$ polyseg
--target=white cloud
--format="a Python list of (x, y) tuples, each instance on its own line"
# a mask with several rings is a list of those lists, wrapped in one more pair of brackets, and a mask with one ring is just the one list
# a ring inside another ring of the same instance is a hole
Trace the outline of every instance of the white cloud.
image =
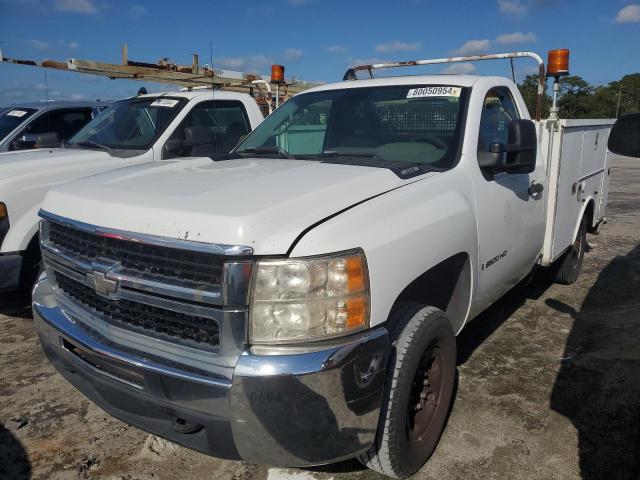
[(640, 4), (630, 4), (621, 9), (616, 16), (615, 21), (617, 23), (640, 23)]
[(246, 63), (246, 59), (243, 57), (220, 57), (214, 59), (214, 65), (229, 69), (240, 69), (244, 67)]
[(303, 54), (302, 50), (294, 48), (287, 48), (283, 53), (283, 59), (289, 62), (295, 63), (297, 62), (302, 58)]
[(378, 44), (375, 48), (376, 52), (384, 53), (400, 51), (410, 51), (417, 50), (421, 46), (420, 42), (409, 43), (396, 40), (389, 43), (384, 43)]
[(68, 46), (69, 49), (75, 50), (79, 48), (79, 43), (74, 41), (70, 41), (72, 42), (69, 42), (67, 46)]
[(521, 43), (532, 43), (537, 41), (537, 37), (533, 32), (528, 33), (516, 32), (511, 33), (507, 33), (500, 35), (495, 39), (495, 43), (502, 45), (505, 45)]
[(490, 40), (486, 39), (481, 39), (477, 40), (470, 40), (466, 42), (458, 49), (454, 51), (455, 54), (463, 56), (484, 53), (490, 48), (491, 44)]
[(338, 45), (334, 45), (327, 47), (326, 51), (329, 53), (338, 54), (342, 54), (347, 52), (347, 50), (344, 46)]
[(148, 12), (146, 8), (144, 6), (135, 4), (129, 7), (129, 12), (131, 17), (136, 18), (138, 18), (147, 14)]
[(50, 48), (50, 44), (49, 42), (37, 40), (33, 39), (34, 40), (29, 40), (27, 43), (30, 47), (39, 50), (46, 50)]
[(222, 57), (214, 58), (214, 67), (235, 70), (242, 70), (256, 72), (262, 71), (266, 68), (274, 63), (273, 57), (260, 54), (248, 57)]
[(75, 94), (71, 94), (70, 97), (73, 100), (81, 100), (85, 98), (83, 94), (73, 93)]
[(518, 0), (497, 0), (499, 10), (502, 14), (514, 17), (520, 17), (524, 16), (527, 12), (527, 6), (522, 1)]
[(86, 14), (91, 14), (97, 12), (98, 9), (92, 0), (54, 0), (53, 5), (56, 10), (72, 12)]
[(470, 63), (455, 63), (444, 69), (441, 73), (448, 74), (470, 74), (475, 72), (475, 66)]

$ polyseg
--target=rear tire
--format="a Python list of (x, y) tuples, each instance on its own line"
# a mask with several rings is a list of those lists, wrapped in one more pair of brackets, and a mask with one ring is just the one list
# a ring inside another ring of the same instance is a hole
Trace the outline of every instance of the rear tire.
[(580, 274), (587, 245), (586, 232), (586, 221), (583, 216), (575, 242), (559, 261), (559, 267), (556, 276), (556, 282), (567, 285), (574, 283), (578, 278)]
[(408, 302), (400, 306), (390, 318), (390, 324), (394, 326), (390, 334), (391, 348), (387, 376), (376, 440), (370, 450), (358, 459), (367, 467), (390, 477), (405, 478), (417, 472), (432, 455), (437, 445), (447, 420), (455, 382), (456, 362), (456, 341), (454, 331), (445, 313), (436, 308)]

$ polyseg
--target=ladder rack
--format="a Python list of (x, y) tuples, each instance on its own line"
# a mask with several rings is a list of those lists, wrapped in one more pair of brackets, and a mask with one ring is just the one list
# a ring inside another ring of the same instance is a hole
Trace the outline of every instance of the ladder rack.
[(281, 103), (297, 93), (317, 85), (311, 82), (301, 81), (294, 78), (285, 79), (281, 82), (272, 82), (269, 76), (222, 69), (215, 69), (208, 65), (199, 66), (199, 55), (193, 54), (191, 65), (181, 65), (173, 63), (166, 58), (160, 59), (156, 64), (128, 60), (128, 45), (122, 45), (122, 64), (116, 64), (73, 58), (66, 61), (50, 60), (39, 61), (10, 58), (5, 57), (0, 49), (0, 62), (75, 72), (106, 77), (112, 79), (124, 79), (172, 84), (188, 88), (199, 87), (213, 87), (225, 90), (251, 94), (261, 106), (271, 105), (272, 99), (267, 97), (264, 87), (273, 84), (278, 87), (279, 97), (275, 104)]

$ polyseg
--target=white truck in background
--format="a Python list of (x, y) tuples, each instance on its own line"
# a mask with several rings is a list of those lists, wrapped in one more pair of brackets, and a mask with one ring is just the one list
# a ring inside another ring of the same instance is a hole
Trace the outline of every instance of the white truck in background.
[[(112, 415), (140, 428), (211, 455), (273, 465), (298, 466), (330, 463), (357, 456), (366, 466), (392, 477), (406, 477), (416, 472), (433, 453), (444, 427), (453, 395), (456, 366), (456, 336), (465, 325), (540, 265), (555, 266), (559, 282), (572, 283), (580, 272), (588, 232), (596, 233), (604, 219), (609, 179), (608, 134), (613, 121), (532, 120), (515, 82), (503, 77), (460, 75), (403, 76), (357, 80), (351, 70), (343, 82), (317, 87), (293, 97), (272, 114), (226, 158), (194, 158), (133, 167), (81, 180), (50, 191), (42, 207), (41, 242), (46, 269), (33, 291), (33, 313), (42, 345), (51, 362), (74, 386)], [(540, 56), (523, 53), (362, 66), (359, 70), (433, 63), (533, 56), (545, 72)]]
[(247, 94), (215, 90), (215, 95), (210, 88), (196, 90), (137, 96), (114, 103), (112, 107), (83, 127), (67, 144), (67, 148), (47, 148), (4, 153), (0, 154), (0, 291), (13, 290), (21, 284), (28, 285), (32, 283), (40, 266), (40, 251), (38, 241), (39, 210), (46, 193), (52, 187), (91, 175), (129, 166), (194, 155), (206, 155), (230, 151), (241, 138), (257, 126), (264, 118), (254, 98)]

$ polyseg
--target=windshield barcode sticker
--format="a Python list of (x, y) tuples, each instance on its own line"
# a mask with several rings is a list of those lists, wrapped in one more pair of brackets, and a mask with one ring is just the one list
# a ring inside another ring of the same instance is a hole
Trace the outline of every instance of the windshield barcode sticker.
[(159, 98), (151, 103), (150, 106), (153, 107), (167, 107), (172, 108), (176, 106), (179, 102), (178, 100), (172, 99)]
[(423, 87), (411, 89), (409, 90), (406, 98), (436, 97), (460, 97), (461, 91), (461, 87), (443, 86), (433, 86), (429, 87)]
[(16, 110), (11, 110), (6, 114), (7, 116), (20, 117), (24, 116), (24, 115), (28, 113), (26, 111)]

